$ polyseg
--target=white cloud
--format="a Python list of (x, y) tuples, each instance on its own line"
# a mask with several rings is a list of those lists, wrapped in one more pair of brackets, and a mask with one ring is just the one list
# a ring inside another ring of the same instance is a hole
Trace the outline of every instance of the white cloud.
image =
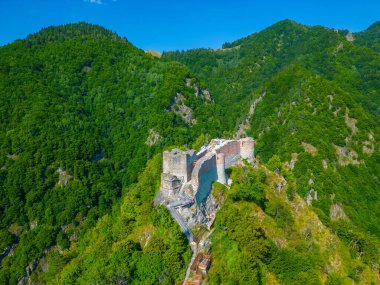
[(102, 0), (84, 0), (84, 2), (88, 2), (94, 4), (102, 5), (103, 4)]

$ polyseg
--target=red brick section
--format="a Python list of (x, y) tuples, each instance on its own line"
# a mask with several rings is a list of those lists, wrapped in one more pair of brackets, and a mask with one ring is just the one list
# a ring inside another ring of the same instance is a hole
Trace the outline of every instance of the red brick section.
[(240, 145), (239, 141), (229, 141), (224, 145), (217, 149), (216, 150), (217, 154), (222, 153), (225, 155), (225, 160), (226, 168), (227, 168), (237, 163), (240, 157)]

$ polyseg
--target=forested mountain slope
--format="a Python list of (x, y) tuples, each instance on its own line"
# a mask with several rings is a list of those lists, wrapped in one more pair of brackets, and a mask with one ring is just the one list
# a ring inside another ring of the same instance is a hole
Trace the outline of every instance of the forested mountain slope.
[(367, 29), (361, 32), (355, 33), (354, 35), (354, 39), (356, 43), (356, 44), (365, 46), (370, 48), (378, 52), (380, 52), (380, 21), (378, 21), (373, 24)]
[[(218, 50), (199, 49), (179, 52), (168, 52), (163, 54), (163, 59), (174, 59), (187, 65), (206, 82), (216, 101), (228, 115), (226, 122), (231, 130), (236, 130), (239, 124), (247, 114), (250, 104), (260, 96), (264, 98), (256, 105), (255, 112), (249, 122), (248, 134), (256, 138), (256, 155), (262, 162), (277, 165), (276, 170), (295, 184), (290, 189), (288, 200), (296, 194), (308, 203), (324, 225), (337, 235), (351, 250), (352, 258), (358, 255), (366, 263), (375, 268), (379, 265), (378, 245), (380, 234), (379, 220), (380, 214), (379, 148), (380, 128), (379, 104), (380, 100), (380, 56), (371, 40), (376, 42), (379, 26), (375, 24), (360, 34), (363, 38), (357, 43), (348, 32), (318, 27), (308, 27), (285, 19), (263, 31), (224, 45), (224, 49)], [(219, 265), (227, 271), (220, 270), (215, 280), (226, 281), (240, 270), (227, 272), (235, 255), (235, 260), (239, 258), (236, 252), (222, 253), (218, 246), (231, 246), (231, 239), (221, 238), (217, 246), (220, 259), (227, 263)], [(281, 213), (283, 206), (279, 203), (270, 211), (278, 219), (282, 219), (281, 215), (295, 218), (293, 214)], [(277, 261), (284, 266), (288, 262), (297, 264), (297, 254), (287, 254)], [(276, 268), (280, 283), (294, 284), (295, 280), (287, 279), (285, 270)], [(291, 245), (288, 249), (299, 251), (290, 234), (285, 239)], [(235, 207), (241, 208), (244, 204), (235, 201)], [(347, 282), (341, 275), (336, 282)], [(244, 248), (235, 244), (240, 251), (244, 254)], [(239, 223), (249, 226), (243, 218)], [(282, 229), (287, 232), (291, 224)], [(326, 277), (320, 277), (316, 284)], [(362, 42), (365, 37), (369, 42)], [(226, 225), (220, 224), (221, 229)]]
[[(308, 175), (325, 175), (331, 169), (335, 175), (343, 175), (347, 185), (341, 185), (337, 179), (332, 179), (344, 197), (351, 197), (352, 202), (363, 200), (364, 204), (355, 211), (366, 211), (358, 225), (380, 236), (380, 229), (375, 221), (380, 213), (365, 208), (366, 203), (379, 203), (379, 183), (377, 175), (379, 171), (378, 159), (379, 151), (378, 147), (380, 115), (379, 110), (380, 90), (379, 75), (380, 57), (378, 53), (365, 47), (359, 47), (338, 32), (322, 27), (308, 27), (286, 20), (269, 27), (265, 30), (224, 46), (226, 50), (195, 50), (164, 53), (162, 57), (178, 60), (186, 64), (207, 83), (216, 101), (222, 105), (231, 118), (228, 122), (231, 128), (237, 128), (237, 123), (247, 114), (250, 103), (260, 95), (266, 94), (258, 105), (251, 122), (251, 129), (248, 133), (257, 138), (257, 153), (265, 162), (274, 154), (279, 154), (282, 161), (290, 161), (292, 153), (300, 154), (300, 162), (295, 164), (294, 170), (299, 182)], [(308, 147), (304, 144), (314, 145), (315, 149), (311, 154)], [(346, 195), (353, 184), (356, 189), (350, 195)], [(364, 183), (354, 180), (364, 177)], [(324, 191), (334, 192), (329, 186)], [(368, 187), (368, 191), (363, 191), (362, 187)], [(303, 162), (302, 156), (308, 156)], [(326, 183), (325, 177), (320, 183)]]
[(229, 111), (225, 122), (233, 129), (243, 116), (244, 117), (252, 99), (260, 95), (265, 91), (263, 84), (284, 68), (293, 65), (300, 65), (311, 73), (320, 75), (347, 91), (355, 94), (355, 98), (374, 113), (378, 113), (379, 99), (378, 93), (379, 87), (378, 75), (379, 56), (376, 52), (356, 45), (338, 31), (318, 26), (310, 27), (301, 25), (289, 20), (284, 20), (260, 32), (234, 42), (224, 44), (223, 49), (217, 50), (197, 49), (179, 52), (169, 52), (163, 53), (163, 58), (177, 60), (187, 65), (206, 82), (213, 94), (216, 101)]
[(201, 92), (199, 80), (184, 66), (174, 62), (162, 62), (136, 48), (126, 40), (98, 26), (82, 23), (48, 28), (38, 33), (0, 48), (0, 210), (2, 264), (0, 278), (2, 284), (14, 283), (26, 273), (26, 267), (42, 256), (43, 252), (57, 244), (63, 249), (77, 240), (79, 235), (94, 225), (96, 220), (111, 210), (112, 206), (123, 194), (131, 183), (135, 181), (148, 160), (166, 146), (181, 146), (192, 143), (206, 127), (211, 133), (219, 128), (220, 124), (215, 116), (218, 112), (216, 105), (194, 91)]
[(223, 195), (225, 202), (216, 218), (212, 247), (214, 259), (209, 276), (209, 284), (344, 284), (377, 282), (379, 266), (380, 212), (379, 151), (380, 127), (380, 56), (376, 47), (379, 26), (376, 22), (368, 30), (353, 34), (317, 26), (309, 28), (286, 19), (262, 31), (223, 46), (220, 50), (199, 49), (181, 52), (165, 52), (160, 60), (136, 48), (124, 38), (100, 27), (83, 23), (48, 28), (25, 39), (0, 48), (0, 261), (0, 284), (13, 284), (29, 282), (56, 284), (180, 284), (191, 254), (187, 242), (165, 207), (153, 207), (153, 199), (159, 187), (163, 149), (171, 147), (199, 147), (213, 137), (233, 137), (254, 101), (261, 96), (245, 132), (256, 139), (257, 165), (233, 168), (230, 174), (234, 182), (230, 189), (215, 187), (213, 191)]

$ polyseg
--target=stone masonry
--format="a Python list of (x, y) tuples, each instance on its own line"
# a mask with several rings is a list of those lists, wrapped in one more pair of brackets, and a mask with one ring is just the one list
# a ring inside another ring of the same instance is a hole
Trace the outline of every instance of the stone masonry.
[(238, 164), (245, 160), (251, 163), (254, 161), (254, 148), (255, 142), (253, 138), (248, 137), (237, 140), (213, 139), (209, 145), (204, 145), (198, 153), (194, 150), (184, 151), (177, 149), (163, 152), (163, 172), (161, 178), (161, 188), (159, 193), (156, 198), (156, 203), (163, 204), (167, 206), (185, 234), (190, 235), (190, 229), (199, 223), (211, 225), (215, 216), (215, 213), (218, 206), (210, 194), (213, 182), (217, 181), (223, 184), (227, 184), (228, 179), (225, 170), (230, 167)]

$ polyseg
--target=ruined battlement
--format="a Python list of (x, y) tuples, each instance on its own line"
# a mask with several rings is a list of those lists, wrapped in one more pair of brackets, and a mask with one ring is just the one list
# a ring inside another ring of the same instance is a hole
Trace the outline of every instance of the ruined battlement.
[(174, 149), (170, 151), (164, 151), (163, 156), (163, 173), (166, 173), (174, 175), (186, 182), (188, 181), (191, 175), (191, 166), (193, 162), (197, 156), (195, 150), (183, 151), (178, 149)]
[[(247, 160), (252, 163), (254, 159), (254, 146), (255, 142), (253, 138), (248, 137), (243, 139), (235, 140), (213, 139), (209, 145), (204, 145), (197, 154), (195, 150), (183, 151), (178, 149), (174, 149), (170, 151), (165, 151), (163, 155), (163, 172), (161, 182), (161, 191), (164, 196), (175, 198), (175, 196), (187, 196), (191, 193), (196, 202), (199, 204), (205, 201), (211, 190), (212, 182), (217, 181), (226, 185), (228, 178), (226, 175), (225, 169), (242, 162), (242, 160)], [(185, 193), (181, 193), (181, 189), (186, 189)]]

